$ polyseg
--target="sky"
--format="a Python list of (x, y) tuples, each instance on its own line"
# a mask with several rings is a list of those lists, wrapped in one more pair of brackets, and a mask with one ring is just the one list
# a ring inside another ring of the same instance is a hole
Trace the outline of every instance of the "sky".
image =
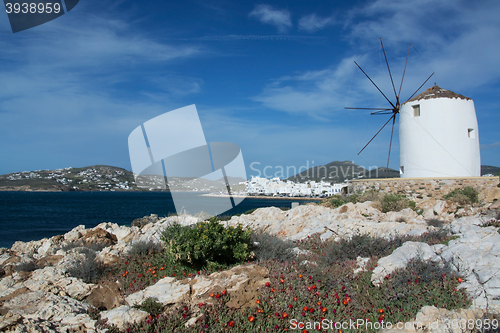
[[(388, 125), (359, 156), (359, 151), (387, 120), (390, 116), (372, 116), (364, 110), (346, 110), (345, 106), (360, 107), (388, 106), (387, 102), (356, 66), (355, 60), (391, 100), (395, 99), (380, 43), (382, 38), (395, 83), (399, 87), (406, 59), (409, 54), (401, 95), (403, 102), (434, 72), (433, 76), (420, 91), (436, 85), (474, 99), (478, 122), (482, 164), (500, 166), (500, 103), (498, 99), (500, 91), (500, 2), (496, 0), (467, 0), (273, 1), (186, 0), (179, 1), (80, 0), (79, 4), (67, 14), (40, 26), (12, 34), (6, 12), (0, 13), (0, 174), (16, 172), (105, 164), (131, 169), (127, 139), (132, 131), (146, 121), (171, 110), (195, 104), (208, 142), (231, 142), (240, 146), (248, 175), (274, 176), (284, 169), (292, 176), (294, 170), (345, 159), (366, 167), (386, 166), (391, 130)], [(389, 167), (399, 169), (398, 127), (396, 123)]]

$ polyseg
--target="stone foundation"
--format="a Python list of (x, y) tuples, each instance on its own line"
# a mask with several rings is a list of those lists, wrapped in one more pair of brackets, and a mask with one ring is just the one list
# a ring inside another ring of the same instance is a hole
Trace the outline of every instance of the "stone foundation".
[(499, 177), (472, 177), (468, 178), (398, 178), (376, 179), (369, 179), (351, 180), (349, 184), (349, 193), (362, 192), (368, 191), (374, 189), (384, 193), (398, 193), (407, 195), (409, 197), (420, 198), (433, 197), (440, 200), (444, 195), (456, 188), (472, 187), (479, 191), (479, 192), (487, 188), (496, 188), (499, 183)]

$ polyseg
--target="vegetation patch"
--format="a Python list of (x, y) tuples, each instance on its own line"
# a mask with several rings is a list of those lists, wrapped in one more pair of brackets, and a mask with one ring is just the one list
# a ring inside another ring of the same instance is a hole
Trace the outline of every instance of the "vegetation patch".
[(453, 190), (447, 194), (443, 196), (444, 199), (453, 201), (462, 206), (466, 205), (470, 205), (478, 202), (478, 191), (471, 187), (465, 187), (463, 188), (457, 188)]
[[(226, 305), (232, 294), (226, 292), (213, 300), (213, 304), (200, 303), (196, 305), (179, 304), (174, 307), (166, 308), (155, 299), (148, 299), (138, 307), (150, 314), (144, 322), (130, 324), (126, 332), (218, 332), (229, 331), (252, 332), (284, 331), (294, 329), (313, 331), (318, 327), (305, 327), (306, 323), (321, 322), (322, 318), (331, 318), (338, 322), (362, 319), (369, 325), (367, 331), (379, 331), (372, 324), (383, 322), (406, 322), (413, 319), (422, 306), (429, 305), (450, 309), (466, 308), (472, 304), (464, 289), (457, 290), (460, 279), (447, 264), (441, 265), (416, 259), (410, 261), (407, 267), (386, 276), (381, 287), (375, 287), (371, 282), (371, 275), (380, 257), (387, 256), (407, 241), (421, 241), (431, 245), (440, 243), (450, 237), (444, 228), (418, 236), (399, 236), (388, 239), (379, 238), (366, 235), (355, 235), (350, 239), (336, 241), (330, 240), (322, 241), (319, 235), (313, 235), (302, 241), (285, 241), (262, 232), (252, 232), (241, 227), (225, 227), (214, 219), (188, 227), (173, 225), (164, 235), (165, 248), (154, 249), (145, 244), (114, 265), (107, 268), (107, 275), (102, 278), (120, 282), (126, 295), (145, 288), (163, 277), (172, 276), (180, 279), (210, 274), (214, 269), (210, 262), (220, 263), (217, 269), (249, 259), (250, 250), (254, 252), (253, 262), (268, 269), (270, 282), (265, 285), (254, 307), (235, 309)], [(211, 254), (212, 248), (202, 243), (213, 236), (210, 246), (220, 247), (226, 244), (226, 257)], [(357, 256), (370, 258), (364, 270), (355, 274)], [(110, 332), (119, 332), (115, 327), (99, 319), (97, 326)], [(290, 250), (298, 246), (302, 254), (297, 258)], [(99, 317), (99, 312), (91, 308), (90, 313), (95, 318)], [(184, 326), (192, 318), (196, 318), (191, 327)], [(190, 244), (185, 247), (179, 247), (180, 241)], [(232, 241), (216, 243), (225, 237)], [(195, 251), (201, 251), (204, 255), (195, 255)], [(347, 329), (343, 332), (356, 331)]]

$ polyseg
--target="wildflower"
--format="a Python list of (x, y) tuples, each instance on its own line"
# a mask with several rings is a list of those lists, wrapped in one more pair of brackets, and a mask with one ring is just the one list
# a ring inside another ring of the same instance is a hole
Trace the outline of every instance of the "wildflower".
[(270, 282), (266, 282), (265, 286), (266, 285), (268, 288), (270, 286)]
[(203, 301), (202, 303), (201, 301), (198, 305), (201, 307), (204, 305)]
[(263, 313), (265, 311), (262, 309), (257, 309), (258, 314), (259, 313)]
[(248, 319), (251, 323), (252, 322), (255, 320), (255, 317), (253, 316), (249, 316)]
[(310, 309), (306, 306), (304, 306), (303, 309), (304, 311), (308, 311)]
[(284, 279), (282, 277), (280, 280), (281, 285), (282, 284), (284, 283)]
[(226, 295), (227, 291), (225, 290), (223, 290), (222, 293), (223, 296)]
[(297, 277), (302, 278), (303, 275), (301, 274)]
[(261, 301), (260, 300), (256, 300), (257, 305), (258, 304), (261, 304)]
[(379, 309), (378, 311), (381, 315), (384, 311), (383, 309)]
[(325, 307), (324, 307), (320, 310), (324, 313), (328, 312), (328, 309)]
[(218, 299), (222, 296), (218, 293), (216, 295), (217, 300)]
[(292, 309), (293, 307), (290, 303), (288, 306), (289, 309)]
[(463, 281), (460, 277), (457, 279), (459, 283), (462, 283)]
[(209, 297), (210, 295), (210, 297), (214, 297), (214, 293), (210, 293)]
[(228, 326), (233, 327), (234, 327), (235, 323), (235, 322), (231, 320), (231, 321), (228, 322)]
[(287, 317), (288, 319), (288, 314), (287, 313), (283, 313), (282, 316), (282, 318), (286, 319)]

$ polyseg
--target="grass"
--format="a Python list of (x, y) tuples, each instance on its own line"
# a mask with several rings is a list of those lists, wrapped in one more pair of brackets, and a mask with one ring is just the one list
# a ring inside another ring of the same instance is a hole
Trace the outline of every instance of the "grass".
[[(431, 245), (444, 242), (450, 237), (445, 230), (441, 229), (416, 237), (395, 237), (389, 240), (363, 235), (355, 235), (352, 239), (335, 242), (331, 240), (321, 241), (318, 234), (301, 241), (284, 241), (264, 233), (254, 233), (251, 240), (261, 243), (255, 249), (254, 263), (268, 269), (270, 282), (263, 289), (255, 307), (240, 309), (229, 308), (226, 304), (231, 294), (224, 294), (211, 305), (201, 303), (197, 305), (179, 304), (173, 307), (165, 308), (153, 299), (147, 300), (139, 307), (150, 314), (144, 322), (132, 324), (127, 332), (220, 332), (225, 331), (248, 332), (281, 332), (292, 329), (290, 319), (295, 319), (296, 328), (305, 323), (320, 322), (324, 317), (339, 322), (348, 322), (350, 318), (367, 320), (372, 324), (380, 321), (405, 322), (413, 319), (422, 306), (429, 305), (450, 309), (467, 308), (471, 303), (464, 289), (458, 290), (458, 276), (446, 265), (439, 265), (417, 259), (412, 260), (406, 268), (398, 270), (385, 278), (385, 283), (380, 287), (373, 286), (370, 279), (378, 259), (389, 254), (406, 241), (423, 241)], [(178, 265), (164, 249), (148, 251), (135, 251), (114, 266), (110, 266), (101, 280), (119, 281), (124, 295), (138, 291), (154, 283), (164, 275), (180, 279), (210, 274), (213, 270)], [(364, 272), (354, 274), (357, 255), (370, 258)], [(107, 332), (119, 332), (116, 328), (100, 320), (97, 327), (111, 329)], [(297, 257), (290, 255), (291, 247), (298, 247), (306, 253)], [(199, 317), (192, 327), (184, 327), (188, 320), (195, 315)], [(98, 310), (90, 309), (94, 318), (99, 318)], [(303, 260), (316, 263), (307, 265), (301, 264)], [(348, 329), (343, 332), (353, 331)]]
[(404, 195), (398, 194), (383, 194), (376, 190), (371, 190), (366, 192), (354, 194), (348, 197), (334, 196), (326, 199), (321, 202), (322, 205), (332, 208), (337, 208), (350, 202), (355, 203), (370, 201), (372, 201), (375, 208), (385, 213), (392, 211), (398, 212), (403, 209), (410, 208), (416, 211), (416, 204), (413, 200), (407, 199)]
[(444, 199), (453, 201), (457, 203), (457, 204), (461, 206), (470, 205), (478, 202), (478, 196), (479, 192), (473, 188), (471, 187), (465, 187), (461, 188), (457, 188), (453, 190), (447, 194), (443, 196)]

